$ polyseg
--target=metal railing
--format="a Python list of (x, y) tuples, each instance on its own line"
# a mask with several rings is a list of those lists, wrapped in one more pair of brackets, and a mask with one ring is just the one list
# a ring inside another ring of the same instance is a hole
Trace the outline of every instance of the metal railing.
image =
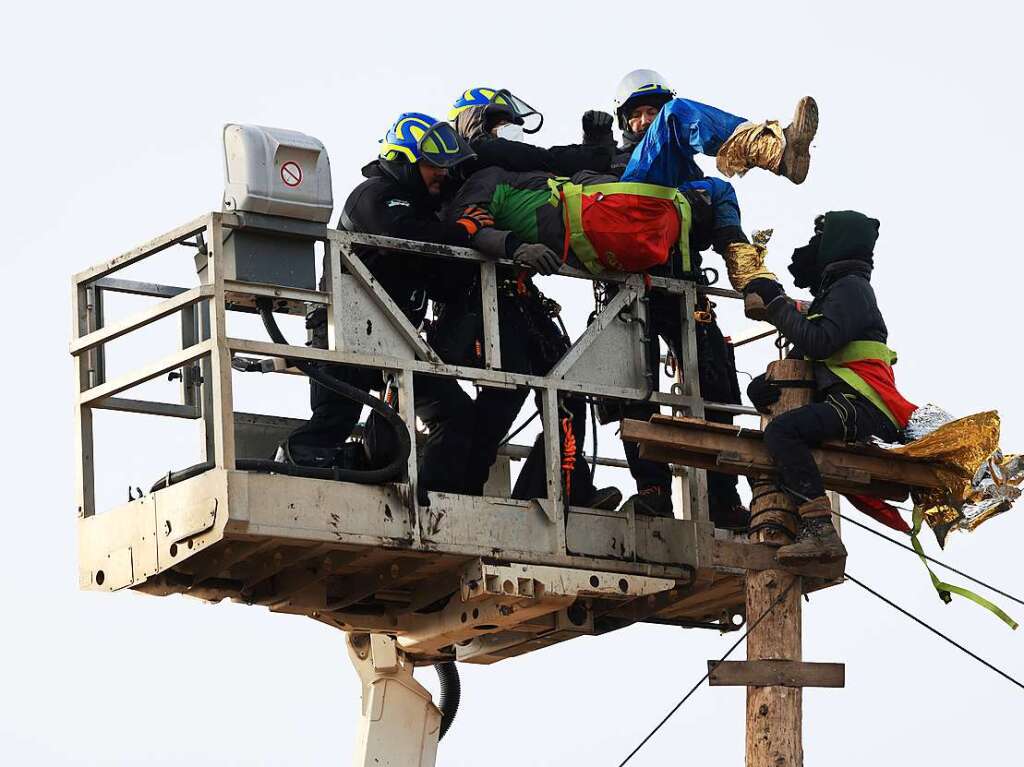
[[(95, 514), (93, 411), (103, 409), (203, 420), (205, 431), (203, 460), (220, 469), (234, 470), (236, 459), (231, 359), (235, 353), (377, 368), (397, 380), (400, 415), (415, 436), (414, 373), (467, 380), (478, 387), (528, 387), (540, 393), (547, 474), (547, 498), (540, 501), (551, 524), (559, 526), (558, 541), (563, 549), (565, 541), (557, 401), (561, 393), (634, 401), (643, 400), (671, 407), (674, 412), (703, 418), (707, 410), (753, 415), (752, 408), (702, 400), (700, 396), (694, 315), (699, 294), (741, 299), (740, 293), (680, 280), (619, 273), (595, 275), (563, 265), (560, 276), (619, 284), (618, 292), (546, 376), (502, 371), (498, 310), (498, 266), (512, 262), (487, 259), (471, 249), (345, 232), (267, 217), (214, 212), (205, 215), (73, 277), (73, 338), (70, 346), (77, 364), (78, 515), (83, 518)], [(355, 245), (367, 245), (429, 257), (479, 262), (483, 328), (483, 367), (448, 364), (437, 355), (353, 251)], [(318, 240), (324, 244), (325, 291), (239, 281), (223, 246), (227, 232), (239, 227)], [(275, 311), (304, 314), (309, 304), (327, 307), (329, 348), (323, 349), (229, 337), (226, 312), (249, 305), (262, 295), (275, 299)], [(677, 381), (670, 392), (654, 391), (644, 377), (646, 369), (647, 290), (659, 290), (678, 295), (683, 330)], [(106, 378), (104, 345), (177, 313), (181, 320), (181, 348), (113, 380)], [(197, 246), (200, 284), (187, 288), (124, 280), (109, 276), (176, 245)], [(393, 341), (389, 354), (367, 353), (347, 334), (345, 297), (355, 290), (386, 318)], [(706, 479), (703, 470), (680, 469), (677, 490), (685, 518), (707, 520)], [(172, 371), (180, 371), (180, 403), (169, 403), (123, 398), (121, 392)], [(104, 294), (111, 292), (143, 295), (162, 299), (152, 307), (109, 325), (104, 322)], [(612, 364), (594, 365), (604, 346), (613, 341), (629, 353)], [(407, 480), (414, 487), (417, 479), (416, 451), (408, 459)], [(607, 458), (604, 465), (622, 465)]]

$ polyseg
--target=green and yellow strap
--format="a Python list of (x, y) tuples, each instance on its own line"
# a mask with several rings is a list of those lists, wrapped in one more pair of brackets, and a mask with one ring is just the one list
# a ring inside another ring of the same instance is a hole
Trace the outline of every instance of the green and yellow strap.
[(951, 600), (951, 594), (956, 594), (976, 603), (991, 612), (997, 617), (1014, 630), (1018, 627), (1018, 623), (992, 602), (967, 589), (941, 581), (936, 575), (930, 566), (925, 556), (919, 537), (924, 517), (923, 512), (919, 507), (915, 506), (913, 513), (913, 526), (911, 534), (912, 545), (929, 574), (933, 585), (942, 600), (948, 604)]

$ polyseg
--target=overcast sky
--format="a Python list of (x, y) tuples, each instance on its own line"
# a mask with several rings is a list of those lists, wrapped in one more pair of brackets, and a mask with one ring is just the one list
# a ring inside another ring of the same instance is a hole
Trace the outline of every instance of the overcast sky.
[[(459, 91), (475, 85), (509, 87), (547, 115), (538, 144), (578, 141), (580, 113), (608, 107), (622, 74), (640, 66), (661, 70), (683, 95), (750, 117), (788, 119), (799, 96), (816, 95), (822, 116), (809, 179), (799, 187), (758, 170), (737, 181), (746, 229), (775, 227), (769, 261), (783, 277), (792, 246), (806, 242), (814, 215), (829, 209), (856, 208), (882, 220), (874, 282), (899, 360), (897, 382), (911, 401), (937, 403), (958, 415), (999, 408), (1006, 450), (1024, 450), (1024, 408), (1020, 402), (1021, 201), (1020, 9), (1013, 3), (799, 3), (418, 3), (235, 3), (23, 3), (7, 8), (0, 54), (6, 182), (2, 187), (6, 346), (4, 485), (7, 490), (0, 575), (6, 618), (0, 625), (0, 760), (7, 764), (347, 765), (358, 712), (359, 688), (339, 633), (310, 620), (232, 604), (211, 606), (183, 597), (80, 593), (77, 588), (68, 277), (219, 205), (222, 177), (220, 131), (226, 121), (297, 129), (322, 139), (330, 152), (337, 210), (392, 119), (403, 110), (443, 116)], [(850, 584), (812, 595), (804, 610), (804, 658), (847, 663), (847, 688), (804, 693), (804, 746), (811, 766), (1010, 764), (1018, 760), (1022, 692)], [(463, 709), (440, 749), (440, 765), (616, 765), (734, 639), (664, 626), (637, 626), (598, 638), (583, 638), (489, 667), (463, 667)], [(848, 529), (849, 570), (1014, 674), (1024, 676), (1022, 636), (963, 599), (942, 606), (916, 559), (858, 530)], [(100, 504), (123, 503), (128, 485), (148, 486), (161, 472), (196, 460), (194, 425), (105, 413), (97, 420)], [(636, 765), (743, 763), (744, 690), (703, 688), (636, 757)], [(969, 534), (953, 534), (943, 557), (1013, 592), (1022, 593), (1018, 542), (1024, 511), (1019, 508)], [(237, 408), (301, 416), (308, 412), (302, 380), (240, 383)], [(549, 278), (543, 288), (560, 299), (577, 332), (591, 307), (589, 287)], [(169, 351), (134, 341), (111, 355), (112, 375)], [(158, 269), (131, 274), (175, 284), (195, 278), (186, 256), (174, 255)], [(739, 367), (759, 373), (772, 354), (765, 349), (741, 353)], [(720, 318), (728, 333), (747, 322), (728, 309)], [(612, 431), (605, 429), (601, 452), (622, 454)], [(633, 492), (627, 476), (610, 473), (599, 479)], [(1024, 607), (998, 599), (1019, 620)], [(435, 688), (432, 670), (419, 675)]]

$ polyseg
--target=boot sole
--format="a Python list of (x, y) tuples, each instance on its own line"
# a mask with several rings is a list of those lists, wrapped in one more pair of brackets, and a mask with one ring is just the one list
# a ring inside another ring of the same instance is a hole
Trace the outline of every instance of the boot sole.
[(819, 120), (818, 107), (813, 97), (807, 96), (799, 101), (795, 111), (792, 123), (784, 131), (786, 145), (782, 160), (784, 175), (797, 185), (803, 183), (809, 171), (810, 158), (809, 154), (810, 144), (816, 134)]

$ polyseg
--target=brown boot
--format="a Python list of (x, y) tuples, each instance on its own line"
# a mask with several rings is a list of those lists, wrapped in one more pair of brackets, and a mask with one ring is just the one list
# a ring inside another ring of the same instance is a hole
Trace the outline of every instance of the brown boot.
[(821, 496), (801, 505), (798, 510), (801, 517), (801, 523), (796, 542), (779, 548), (776, 559), (783, 565), (795, 565), (836, 562), (846, 558), (847, 552), (830, 518), (832, 509), (827, 497)]
[(778, 173), (788, 178), (795, 184), (800, 184), (805, 180), (808, 173), (810, 160), (809, 152), (810, 144), (814, 137), (818, 126), (818, 108), (814, 98), (809, 96), (801, 99), (797, 104), (792, 123), (783, 130), (786, 143)]

